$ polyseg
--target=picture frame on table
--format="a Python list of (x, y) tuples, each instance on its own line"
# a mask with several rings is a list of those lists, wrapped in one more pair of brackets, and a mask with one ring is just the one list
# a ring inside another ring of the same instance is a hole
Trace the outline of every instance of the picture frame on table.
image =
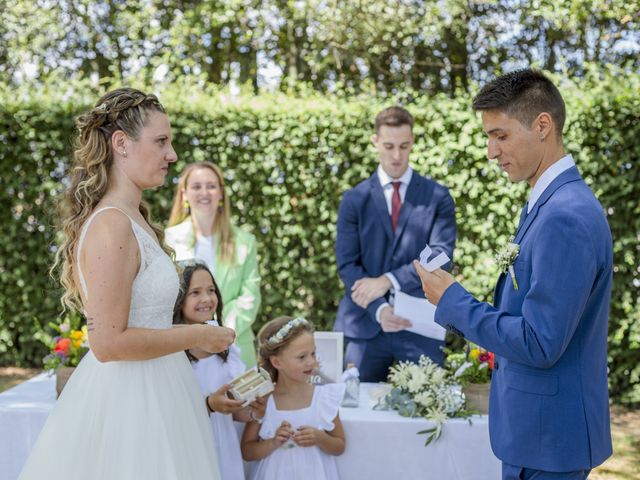
[(316, 331), (314, 334), (314, 339), (316, 347), (316, 358), (320, 365), (318, 369), (311, 379), (311, 383), (317, 384), (338, 383), (342, 381), (344, 345), (344, 337), (343, 332)]

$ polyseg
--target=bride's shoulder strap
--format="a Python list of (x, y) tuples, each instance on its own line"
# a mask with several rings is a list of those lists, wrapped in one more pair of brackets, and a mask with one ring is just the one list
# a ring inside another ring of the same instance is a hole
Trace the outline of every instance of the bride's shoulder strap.
[(88, 297), (88, 289), (80, 265), (80, 253), (88, 228), (95, 217), (100, 213), (106, 210), (112, 209), (120, 211), (123, 214), (133, 223), (133, 219), (128, 214), (118, 207), (112, 206), (107, 206), (96, 210), (89, 216), (82, 226), (76, 250), (76, 262), (78, 270), (78, 277), (85, 299)]

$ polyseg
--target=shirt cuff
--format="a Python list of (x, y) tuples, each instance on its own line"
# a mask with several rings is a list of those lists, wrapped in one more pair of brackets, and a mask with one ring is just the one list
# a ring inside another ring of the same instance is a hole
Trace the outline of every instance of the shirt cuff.
[(401, 291), (401, 287), (399, 283), (395, 277), (392, 273), (385, 273), (385, 276), (389, 279), (392, 284), (392, 288), (393, 288), (395, 292), (397, 292)]
[(392, 306), (388, 303), (386, 302), (382, 304), (381, 304), (376, 311), (375, 317), (376, 315), (376, 321), (379, 323), (381, 323), (381, 317), (380, 319), (381, 310), (386, 307), (389, 306), (389, 307)]

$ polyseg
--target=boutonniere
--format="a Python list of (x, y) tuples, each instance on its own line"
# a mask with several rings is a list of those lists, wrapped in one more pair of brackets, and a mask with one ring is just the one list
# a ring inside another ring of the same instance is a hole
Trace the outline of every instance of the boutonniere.
[(495, 261), (502, 273), (508, 272), (512, 280), (513, 286), (515, 290), (518, 290), (518, 286), (513, 265), (520, 251), (520, 245), (513, 242), (514, 237), (511, 237), (508, 244), (507, 244), (496, 253)]

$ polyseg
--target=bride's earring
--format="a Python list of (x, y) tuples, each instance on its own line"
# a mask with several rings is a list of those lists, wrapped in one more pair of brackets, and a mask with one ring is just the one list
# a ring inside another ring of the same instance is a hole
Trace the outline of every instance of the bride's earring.
[(185, 211), (189, 211), (190, 209), (190, 205), (188, 200), (185, 200), (183, 204), (183, 207)]

